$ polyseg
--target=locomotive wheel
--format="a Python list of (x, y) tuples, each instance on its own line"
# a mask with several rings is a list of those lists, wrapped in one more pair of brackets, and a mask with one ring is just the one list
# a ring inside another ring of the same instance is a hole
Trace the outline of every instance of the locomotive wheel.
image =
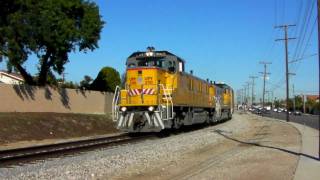
[(229, 120), (232, 119), (232, 115), (230, 111), (228, 114), (228, 118)]
[(172, 121), (172, 128), (174, 129), (178, 129), (184, 124), (182, 122), (183, 118), (175, 117)]

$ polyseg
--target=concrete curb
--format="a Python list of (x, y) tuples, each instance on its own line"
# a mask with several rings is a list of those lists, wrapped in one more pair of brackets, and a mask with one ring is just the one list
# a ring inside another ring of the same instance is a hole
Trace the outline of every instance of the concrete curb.
[(299, 162), (294, 176), (294, 180), (308, 180), (319, 179), (320, 177), (320, 163), (318, 155), (318, 131), (314, 129), (297, 123), (291, 122), (287, 123), (293, 126), (297, 129), (298, 129), (301, 135), (302, 144), (301, 149)]
[(301, 124), (293, 122), (287, 122), (284, 120), (274, 118), (259, 116), (260, 117), (271, 120), (275, 120), (279, 122), (285, 123), (291, 126), (296, 129), (299, 133), (300, 135), (301, 145), (300, 149), (298, 153), (299, 154), (299, 158), (298, 162), (293, 179), (296, 180), (316, 180), (320, 179), (320, 161), (318, 155), (318, 146), (319, 148), (318, 142), (319, 134), (317, 130)]

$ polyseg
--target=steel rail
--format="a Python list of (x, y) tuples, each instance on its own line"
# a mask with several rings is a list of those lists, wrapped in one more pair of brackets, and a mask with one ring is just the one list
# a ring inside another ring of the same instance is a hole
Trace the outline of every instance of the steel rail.
[(105, 145), (123, 143), (128, 142), (133, 140), (144, 139), (145, 139), (152, 136), (153, 135), (140, 136), (136, 136), (132, 137), (127, 134), (121, 134), (121, 135), (105, 137), (101, 137), (93, 139), (89, 139), (74, 141), (60, 143), (43, 145), (26, 147), (22, 148), (3, 150), (0, 151), (0, 161), (16, 160), (20, 158), (25, 158), (40, 155), (62, 152), (70, 150), (74, 150), (84, 148), (92, 147), (100, 145)]

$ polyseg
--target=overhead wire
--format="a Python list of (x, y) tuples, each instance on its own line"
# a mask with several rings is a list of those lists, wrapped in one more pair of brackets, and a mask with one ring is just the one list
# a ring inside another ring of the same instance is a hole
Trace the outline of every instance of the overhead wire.
[[(312, 25), (312, 29), (311, 32), (308, 37), (306, 43), (305, 42), (305, 38), (307, 34), (311, 16), (313, 8), (315, 3), (314, 4), (314, 0), (312, 4), (309, 0), (309, 3), (306, 4), (303, 18), (302, 19), (301, 13), (303, 8), (302, 5), (303, 5), (301, 0), (300, 3), (300, 8), (298, 8), (297, 25), (301, 24), (300, 23), (300, 20), (302, 20), (302, 25), (299, 32), (300, 36), (298, 43), (296, 45), (294, 55), (295, 59), (297, 59), (297, 57), (303, 57), (307, 49), (309, 43), (312, 36), (313, 31), (315, 23)], [(280, 88), (285, 85), (284, 84), (284, 82), (285, 80), (283, 76), (277, 83), (272, 84), (272, 89), (275, 90)], [(297, 36), (298, 31), (298, 27), (294, 34), (296, 34)], [(304, 44), (305, 44), (304, 48), (302, 51), (303, 45)]]
[[(304, 31), (300, 47), (296, 55), (295, 57), (294, 55), (293, 61), (298, 59), (302, 59), (304, 57), (307, 50), (309, 46), (309, 43), (313, 34), (317, 20), (316, 17), (314, 21), (314, 22), (311, 27), (311, 30), (309, 30), (309, 27), (310, 21), (312, 17), (312, 13), (314, 8), (315, 2), (315, 0), (313, 0), (312, 5), (309, 10), (308, 13), (308, 17), (307, 22), (305, 25)], [(294, 68), (291, 69), (293, 69), (292, 72), (297, 72), (301, 64), (301, 61), (295, 61)], [(307, 37), (308, 32), (309, 32), (309, 36)], [(305, 40), (306, 36), (307, 38), (305, 42)]]

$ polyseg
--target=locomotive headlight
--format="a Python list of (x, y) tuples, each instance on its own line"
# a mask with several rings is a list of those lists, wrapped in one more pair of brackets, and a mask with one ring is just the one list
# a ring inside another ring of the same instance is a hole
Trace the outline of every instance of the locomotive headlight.
[(146, 54), (146, 56), (150, 57), (148, 56), (153, 56), (155, 54), (152, 52), (148, 52), (144, 53)]
[(155, 107), (152, 106), (148, 107), (148, 110), (152, 112), (153, 110), (154, 112), (154, 108)]
[(125, 107), (121, 107), (121, 111), (124, 112), (128, 109)]

